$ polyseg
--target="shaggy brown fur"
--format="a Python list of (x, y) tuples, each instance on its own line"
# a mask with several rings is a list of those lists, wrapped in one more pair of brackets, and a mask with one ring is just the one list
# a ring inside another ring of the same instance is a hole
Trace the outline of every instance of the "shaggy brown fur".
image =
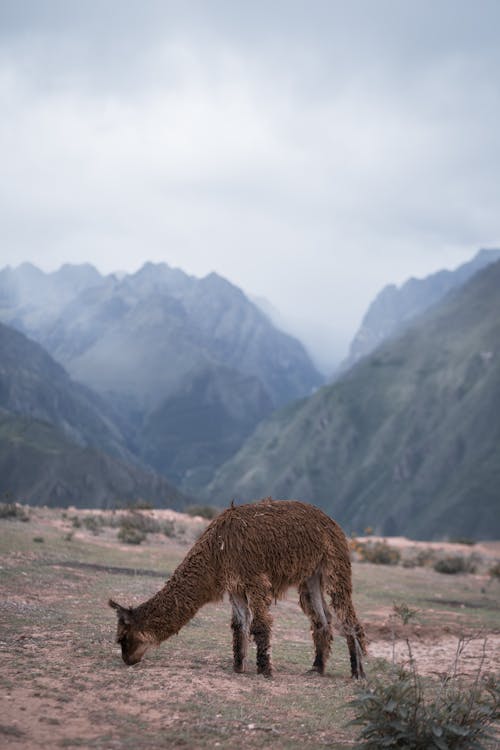
[(220, 600), (227, 591), (232, 605), (234, 671), (244, 671), (249, 639), (252, 635), (257, 645), (257, 672), (271, 677), (270, 641), (272, 620), (269, 610), (272, 600), (282, 596), (290, 586), (298, 586), (300, 606), (310, 619), (315, 652), (313, 670), (323, 674), (332, 643), (332, 613), (325, 597), (329, 597), (348, 644), (352, 676), (364, 677), (361, 656), (365, 651), (364, 633), (352, 604), (351, 566), (348, 546), (344, 533), (336, 523), (316, 507), (296, 501), (277, 501), (267, 498), (258, 503), (229, 508), (220, 514), (207, 528), (161, 590), (150, 599), (137, 607), (127, 609), (110, 600), (109, 604), (118, 611), (117, 641), (121, 644), (123, 660), (128, 664), (138, 663), (150, 645), (160, 643), (179, 631), (206, 602)]

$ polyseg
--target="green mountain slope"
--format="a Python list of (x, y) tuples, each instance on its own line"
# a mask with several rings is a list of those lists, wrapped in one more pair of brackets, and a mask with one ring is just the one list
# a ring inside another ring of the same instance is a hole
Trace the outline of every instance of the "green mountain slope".
[(90, 447), (83, 447), (69, 441), (66, 435), (53, 426), (47, 423), (0, 411), (0, 497), (9, 496), (32, 505), (67, 506), (102, 508), (121, 506), (141, 499), (155, 506), (182, 509), (187, 499), (160, 476), (151, 471), (125, 463)]
[(442, 270), (421, 279), (411, 278), (399, 288), (392, 284), (384, 287), (370, 305), (364, 317), (360, 328), (355, 335), (351, 344), (348, 357), (340, 364), (336, 377), (345, 372), (363, 357), (370, 353), (390, 337), (394, 338), (413, 320), (441, 301), (450, 291), (463, 285), (479, 271), (500, 259), (500, 249), (482, 249), (471, 260), (452, 271)]
[(66, 434), (71, 441), (84, 446), (91, 445), (124, 460), (133, 462), (135, 460), (127, 449), (119, 425), (120, 417), (107, 406), (102, 399), (87, 388), (72, 380), (64, 369), (38, 344), (12, 328), (0, 323), (0, 409), (50, 423)]
[(277, 413), (259, 427), (233, 459), (220, 468), (206, 494), (214, 502), (233, 496), (246, 500), (269, 494), (278, 497), (297, 497), (319, 504), (349, 529), (361, 532), (368, 525), (385, 534), (403, 533), (413, 537), (466, 536), (492, 538), (500, 535), (500, 262), (484, 270), (413, 324), (400, 338), (387, 342), (349, 371), (340, 381), (317, 392), (314, 396)]

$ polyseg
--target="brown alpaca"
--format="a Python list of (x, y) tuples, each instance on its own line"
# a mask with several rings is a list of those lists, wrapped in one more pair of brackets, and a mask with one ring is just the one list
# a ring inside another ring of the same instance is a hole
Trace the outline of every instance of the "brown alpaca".
[(179, 631), (205, 603), (221, 599), (228, 592), (232, 607), (234, 672), (244, 672), (250, 634), (254, 638), (257, 649), (257, 672), (269, 677), (272, 673), (270, 642), (272, 619), (269, 610), (272, 600), (282, 596), (290, 586), (298, 586), (300, 607), (310, 619), (315, 652), (313, 670), (323, 674), (332, 643), (332, 613), (324, 595), (329, 596), (348, 645), (352, 677), (364, 677), (361, 655), (365, 652), (364, 632), (352, 604), (351, 564), (347, 540), (339, 525), (316, 507), (296, 501), (276, 501), (267, 498), (257, 503), (228, 508), (213, 520), (160, 591), (147, 601), (134, 608), (125, 608), (110, 599), (109, 605), (118, 611), (117, 641), (121, 646), (123, 659), (128, 666), (139, 662), (149, 646), (159, 644)]

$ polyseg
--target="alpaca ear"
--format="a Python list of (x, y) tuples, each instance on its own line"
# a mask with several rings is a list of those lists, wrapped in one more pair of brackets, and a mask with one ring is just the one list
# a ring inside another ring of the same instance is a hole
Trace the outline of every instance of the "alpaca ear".
[(132, 619), (132, 611), (130, 608), (126, 608), (111, 599), (108, 600), (108, 605), (112, 608), (116, 610), (118, 618), (126, 624), (130, 624)]

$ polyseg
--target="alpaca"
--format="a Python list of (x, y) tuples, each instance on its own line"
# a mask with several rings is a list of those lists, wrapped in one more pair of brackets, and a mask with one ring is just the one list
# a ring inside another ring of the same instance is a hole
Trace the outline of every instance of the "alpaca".
[(315, 653), (312, 669), (323, 675), (332, 642), (332, 612), (325, 597), (329, 597), (348, 645), (352, 677), (364, 677), (361, 655), (366, 652), (364, 631), (357, 618), (352, 602), (351, 564), (347, 540), (339, 525), (316, 507), (297, 501), (277, 501), (267, 498), (257, 503), (229, 507), (213, 520), (160, 591), (135, 608), (126, 608), (109, 599), (109, 605), (118, 612), (117, 641), (121, 646), (123, 660), (128, 665), (137, 664), (151, 645), (158, 645), (179, 631), (205, 603), (220, 600), (227, 591), (232, 606), (233, 660), (234, 672), (244, 672), (250, 635), (255, 639), (257, 672), (267, 677), (272, 677), (270, 646), (272, 619), (269, 610), (272, 600), (281, 597), (290, 586), (298, 586), (300, 606), (310, 620)]

